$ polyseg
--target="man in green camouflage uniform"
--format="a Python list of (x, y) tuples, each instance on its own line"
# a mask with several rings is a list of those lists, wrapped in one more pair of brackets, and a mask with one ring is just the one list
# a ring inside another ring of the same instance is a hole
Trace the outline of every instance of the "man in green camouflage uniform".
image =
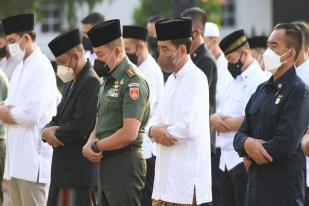
[(141, 196), (146, 174), (146, 164), (142, 154), (141, 148), (145, 126), (148, 120), (149, 114), (149, 91), (148, 86), (143, 77), (139, 74), (135, 65), (129, 61), (125, 54), (125, 50), (121, 33), (119, 20), (111, 20), (97, 25), (91, 29), (88, 33), (90, 39), (97, 57), (94, 64), (94, 68), (99, 75), (105, 79), (99, 94), (97, 121), (96, 127), (83, 150), (83, 154), (90, 160), (96, 162), (100, 161), (100, 205), (109, 206), (141, 206)]

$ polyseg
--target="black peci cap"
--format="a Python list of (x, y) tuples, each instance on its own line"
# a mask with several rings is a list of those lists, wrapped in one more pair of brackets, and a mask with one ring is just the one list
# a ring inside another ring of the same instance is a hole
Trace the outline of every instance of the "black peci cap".
[(121, 37), (121, 33), (120, 20), (118, 19), (113, 19), (115, 20), (111, 20), (100, 23), (94, 26), (87, 34), (93, 46), (94, 47), (98, 47), (107, 44), (120, 37)]
[(227, 55), (230, 53), (231, 53), (238, 49), (244, 45), (248, 42), (244, 32), (244, 30), (237, 30), (228, 35), (221, 40), (220, 45), (219, 45), (224, 54)]
[(78, 29), (74, 29), (74, 30), (68, 32), (60, 35), (53, 39), (48, 45), (55, 57), (57, 57), (68, 51), (78, 45), (81, 44), (81, 37), (80, 33)]
[(6, 18), (2, 20), (3, 25), (5, 34), (8, 35), (14, 33), (22, 32), (27, 31), (32, 31), (34, 28), (34, 14), (30, 13), (28, 14), (22, 14), (9, 17)]
[(129, 38), (141, 40), (146, 41), (147, 37), (147, 30), (145, 28), (138, 26), (123, 26), (123, 37), (125, 38)]
[(157, 35), (157, 39), (160, 41), (167, 40), (181, 39), (191, 37), (192, 35), (192, 20), (188, 19), (176, 18), (172, 19), (167, 19), (159, 21), (155, 24), (156, 31)]

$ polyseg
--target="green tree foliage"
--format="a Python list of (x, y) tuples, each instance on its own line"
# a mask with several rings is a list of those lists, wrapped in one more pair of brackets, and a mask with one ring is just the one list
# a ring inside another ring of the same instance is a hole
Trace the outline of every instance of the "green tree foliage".
[[(149, 17), (153, 15), (159, 15), (163, 18), (166, 18), (171, 17), (172, 13), (172, 0), (140, 0), (140, 6), (136, 8), (134, 12), (133, 17), (134, 20), (137, 25), (145, 26), (148, 18)], [(208, 20), (216, 23), (220, 25), (221, 21), (221, 15), (222, 7), (220, 3), (220, 0), (195, 0), (195, 5), (203, 9), (207, 12)]]
[(197, 2), (197, 6), (201, 8), (206, 11), (207, 17), (208, 17), (208, 21), (216, 23), (217, 25), (221, 25), (221, 18), (222, 6), (220, 2), (220, 0), (198, 0)]
[(41, 19), (42, 14), (44, 5), (53, 4), (58, 5), (60, 8), (61, 13), (63, 17), (67, 20), (70, 26), (77, 26), (75, 25), (79, 22), (76, 21), (77, 17), (76, 14), (80, 5), (87, 5), (89, 9), (89, 11), (93, 10), (94, 6), (98, 3), (102, 2), (104, 0), (0, 0), (0, 19), (4, 18), (5, 17), (17, 14), (29, 12), (35, 12), (39, 20)]
[(167, 18), (171, 16), (172, 12), (172, 1), (170, 0), (140, 0), (140, 6), (135, 9), (133, 16), (133, 18), (136, 24), (141, 26), (145, 26), (149, 17), (153, 15), (159, 15), (163, 18)]

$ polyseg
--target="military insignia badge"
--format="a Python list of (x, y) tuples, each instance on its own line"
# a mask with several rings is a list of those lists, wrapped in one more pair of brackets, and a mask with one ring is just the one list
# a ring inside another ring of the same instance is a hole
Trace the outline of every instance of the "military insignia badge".
[(129, 91), (130, 95), (130, 98), (133, 100), (137, 100), (138, 99), (140, 94), (139, 89), (138, 87), (131, 87)]

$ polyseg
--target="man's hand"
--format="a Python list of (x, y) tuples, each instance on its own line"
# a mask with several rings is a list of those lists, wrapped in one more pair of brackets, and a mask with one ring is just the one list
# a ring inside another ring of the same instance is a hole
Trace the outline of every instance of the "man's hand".
[(0, 120), (7, 124), (11, 124), (12, 125), (17, 123), (16, 121), (11, 114), (11, 110), (10, 112), (11, 106), (0, 106)]
[(42, 134), (42, 139), (45, 139), (47, 143), (53, 147), (54, 148), (56, 148), (64, 146), (64, 144), (55, 136), (55, 132), (60, 128), (58, 126), (54, 126), (52, 127), (44, 128)]
[(93, 151), (91, 147), (94, 143), (100, 141), (97, 139), (92, 139), (88, 141), (84, 146), (82, 152), (83, 156), (87, 158), (89, 160), (93, 162), (100, 162), (103, 156), (102, 157), (102, 152), (97, 153)]
[(251, 169), (253, 162), (251, 159), (245, 158), (244, 158), (243, 162), (246, 172), (249, 173)]
[(271, 157), (262, 145), (265, 141), (248, 137), (244, 144), (244, 148), (248, 156), (252, 159), (258, 164), (260, 165), (263, 164), (267, 164), (273, 161), (272, 157)]
[(301, 146), (303, 151), (306, 156), (309, 156), (309, 133), (307, 132), (303, 138), (301, 142)]
[(214, 114), (210, 116), (210, 123), (213, 128), (218, 132), (221, 133), (225, 133), (231, 131), (231, 127), (224, 121), (223, 116), (222, 116), (218, 114)]
[(173, 145), (178, 141), (170, 135), (167, 130), (167, 129), (169, 125), (159, 125), (161, 126), (156, 126), (152, 127), (150, 132), (150, 136), (153, 137), (154, 141), (158, 143), (167, 146), (171, 146)]

